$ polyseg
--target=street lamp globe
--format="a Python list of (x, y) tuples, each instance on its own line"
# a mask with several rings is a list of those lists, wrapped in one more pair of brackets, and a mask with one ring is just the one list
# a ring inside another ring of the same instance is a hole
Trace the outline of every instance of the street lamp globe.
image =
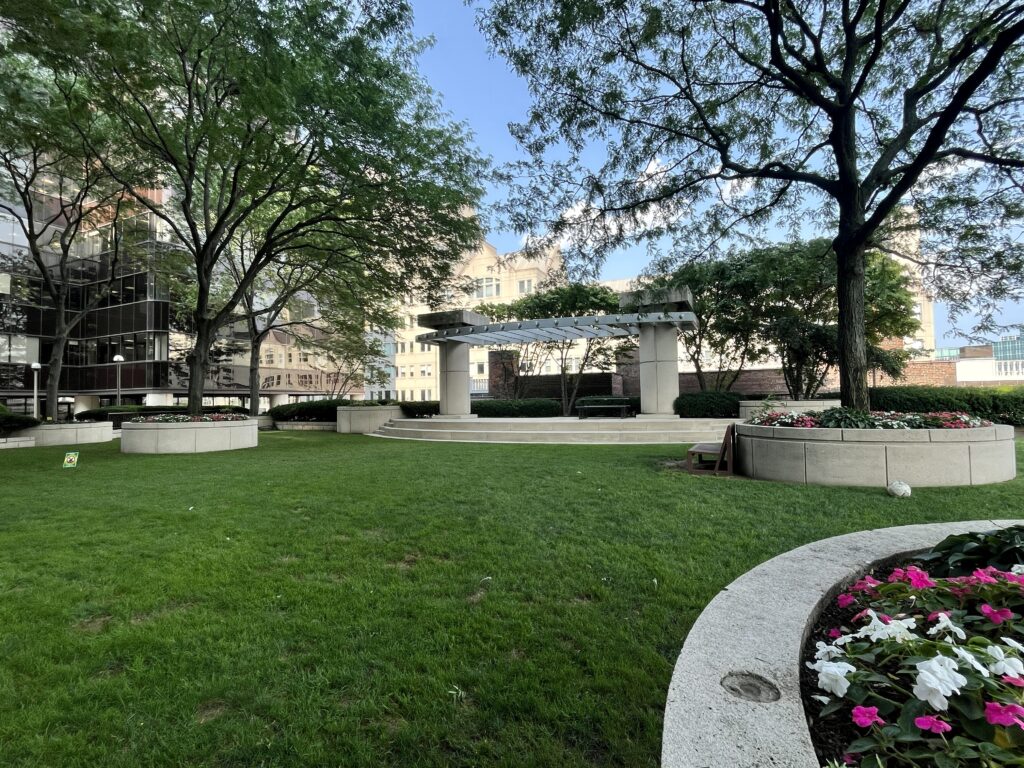
[(113, 356), (113, 362), (118, 363), (124, 362), (124, 358), (122, 355), (118, 354)]
[(39, 362), (32, 362), (30, 366), (32, 370), (36, 370), (36, 371), (40, 370), (42, 366)]

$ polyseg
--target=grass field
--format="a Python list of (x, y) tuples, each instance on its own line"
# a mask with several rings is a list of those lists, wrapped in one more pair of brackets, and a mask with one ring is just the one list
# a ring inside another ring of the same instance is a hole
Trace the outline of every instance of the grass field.
[(0, 766), (21, 766), (657, 766), (664, 698), (674, 662), (690, 625), (714, 594), (746, 569), (785, 550), (822, 537), (878, 526), (1019, 515), (1024, 482), (970, 489), (916, 491), (911, 499), (895, 500), (876, 490), (831, 489), (687, 476), (660, 465), (683, 450), (654, 446), (511, 446), (404, 442), (324, 433), (263, 433), (257, 450), (194, 456), (121, 456), (117, 444), (82, 447), (79, 468), (62, 470), (63, 447), (0, 452)]

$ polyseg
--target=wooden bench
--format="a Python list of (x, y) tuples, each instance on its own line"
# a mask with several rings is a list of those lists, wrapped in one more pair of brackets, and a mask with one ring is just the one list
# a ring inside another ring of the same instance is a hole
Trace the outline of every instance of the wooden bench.
[(710, 474), (717, 475), (721, 472), (728, 475), (735, 475), (734, 460), (735, 425), (728, 425), (722, 443), (707, 442), (694, 444), (687, 450), (686, 461), (687, 472), (693, 474)]
[(587, 418), (587, 414), (594, 411), (603, 410), (608, 410), (617, 411), (620, 419), (629, 417), (630, 403), (624, 403), (622, 404), (613, 404), (587, 405), (577, 406), (577, 410), (579, 419), (583, 419)]

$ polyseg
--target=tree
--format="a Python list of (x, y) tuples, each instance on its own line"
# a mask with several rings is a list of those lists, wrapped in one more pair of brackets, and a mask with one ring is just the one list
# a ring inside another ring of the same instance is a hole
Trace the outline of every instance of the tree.
[(739, 253), (724, 259), (686, 263), (666, 279), (654, 281), (653, 285), (686, 286), (693, 293), (693, 310), (699, 326), (694, 330), (681, 331), (679, 335), (687, 357), (694, 366), (700, 390), (729, 391), (748, 363), (763, 359), (770, 352), (759, 335), (761, 329), (757, 307), (763, 293), (763, 285), (752, 275), (749, 260)]
[[(137, 211), (123, 184), (132, 177), (130, 151), (120, 151), (119, 181), (97, 161), (96, 148), (108, 149), (112, 136), (102, 127), (102, 118), (94, 113), (78, 116), (87, 138), (68, 128), (72, 117), (52, 83), (51, 74), (30, 57), (5, 51), (0, 56), (0, 211), (14, 219), (25, 243), (25, 253), (7, 254), (10, 269), (40, 276), (42, 302), (51, 306), (54, 319), (47, 360), (45, 387), (46, 417), (55, 421), (58, 416), (60, 382), (68, 340), (86, 315), (102, 305), (126, 260), (148, 255), (139, 251), (130, 221)], [(88, 271), (86, 255), (103, 259), (101, 268)], [(85, 249), (99, 244), (99, 253), (88, 254)]]
[[(608, 287), (576, 283), (555, 286), (526, 296), (509, 305), (509, 318), (522, 320), (555, 317), (581, 317), (619, 312), (618, 295)], [(590, 367), (605, 371), (614, 364), (614, 345), (608, 338), (599, 337), (543, 343), (558, 366), (563, 415), (570, 415), (575, 402), (584, 371)]]
[[(823, 0), (803, 4), (785, 0), (490, 0), (479, 17), (493, 45), (529, 83), (534, 101), (527, 123), (513, 130), (532, 157), (513, 173), (528, 176), (508, 205), (509, 218), (524, 232), (536, 232), (534, 247), (566, 238), (575, 250), (568, 255), (598, 261), (618, 246), (670, 233), (687, 253), (716, 253), (726, 238), (763, 233), (769, 225), (798, 229), (814, 219), (828, 224), (837, 268), (839, 369), (843, 404), (868, 408), (865, 285), (869, 250), (899, 244), (893, 230), (917, 225), (935, 244), (933, 284), (959, 303), (969, 300), (961, 285), (997, 296), (1020, 296), (1024, 287), (1024, 248), (1016, 240), (1024, 167), (1022, 134), (1024, 5), (1019, 2), (954, 3), (925, 0)], [(606, 160), (593, 171), (586, 164), (595, 144), (607, 145)], [(910, 203), (915, 216), (900, 213)]]
[[(126, 141), (144, 151), (146, 168), (163, 180), (170, 192), (162, 202), (131, 186), (133, 198), (160, 219), (191, 258), (196, 289), (191, 321), (194, 344), (188, 355), (190, 412), (199, 413), (212, 342), (261, 273), (311, 236), (327, 237), (359, 259), (364, 272), (393, 274), (404, 288), (434, 296), (463, 254), (480, 240), (479, 221), (466, 213), (479, 200), (482, 163), (468, 145), (464, 130), (443, 118), (431, 93), (412, 70), (419, 44), (410, 37), (411, 13), (406, 4), (273, 0), (170, 0), (157, 4), (102, 1), (85, 8), (73, 0), (16, 1), (6, 9), (14, 45), (40, 52), (58, 73), (65, 97), (76, 111), (94, 105), (105, 112)], [(236, 233), (247, 229), (255, 239), (254, 252), (229, 295), (217, 300), (215, 286)], [(115, 151), (99, 153), (103, 168), (120, 180)]]
[[(829, 374), (840, 362), (839, 350), (837, 272), (829, 241), (821, 239), (808, 242), (794, 242), (751, 251), (741, 255), (746, 267), (739, 267), (761, 291), (760, 301), (750, 310), (759, 324), (758, 335), (779, 357), (789, 395), (795, 399), (808, 399), (816, 394)], [(900, 340), (920, 327), (912, 312), (913, 298), (909, 290), (909, 278), (891, 258), (872, 252), (867, 258), (865, 324), (869, 365), (881, 368), (895, 378), (900, 375), (909, 355), (902, 350), (885, 350), (885, 341)]]
[(311, 354), (311, 366), (319, 373), (322, 387), (331, 399), (345, 397), (367, 386), (386, 386), (391, 380), (384, 354), (382, 338), (367, 333), (359, 322), (346, 325), (332, 327), (329, 331), (315, 328), (308, 334), (297, 334), (295, 338), (300, 348)]

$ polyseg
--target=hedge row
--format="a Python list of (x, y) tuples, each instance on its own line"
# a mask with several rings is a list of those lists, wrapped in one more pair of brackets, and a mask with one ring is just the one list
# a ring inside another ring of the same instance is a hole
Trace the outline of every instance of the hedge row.
[[(166, 413), (185, 412), (187, 407), (181, 405), (169, 406), (121, 405), (119, 406), (106, 406), (79, 412), (73, 417), (78, 421), (110, 421), (113, 414), (136, 413), (140, 414), (155, 413)], [(205, 413), (236, 413), (247, 414), (247, 409), (237, 406), (206, 406), (201, 410)]]
[[(486, 418), (521, 418), (562, 416), (561, 404), (558, 400), (543, 398), (508, 400), (475, 400), (471, 402), (471, 413)], [(425, 418), (439, 414), (439, 401), (408, 401), (399, 404), (406, 418)]]
[(41, 423), (39, 420), (27, 415), (13, 413), (8, 409), (4, 405), (0, 404), (0, 437), (5, 437), (11, 433), (19, 430), (37, 426)]
[(975, 416), (995, 422), (1024, 426), (1024, 388), (1006, 389), (958, 387), (903, 386), (873, 388), (869, 391), (872, 410), (911, 412), (963, 411)]
[(683, 418), (734, 418), (739, 416), (739, 403), (741, 399), (749, 399), (745, 396), (741, 396), (730, 392), (698, 392), (681, 394), (674, 402), (674, 410), (677, 415)]
[(395, 403), (386, 400), (356, 401), (342, 398), (340, 399), (327, 399), (286, 404), (274, 407), (267, 412), (275, 421), (314, 422), (333, 422), (337, 420), (337, 407), (370, 406), (390, 405)]

